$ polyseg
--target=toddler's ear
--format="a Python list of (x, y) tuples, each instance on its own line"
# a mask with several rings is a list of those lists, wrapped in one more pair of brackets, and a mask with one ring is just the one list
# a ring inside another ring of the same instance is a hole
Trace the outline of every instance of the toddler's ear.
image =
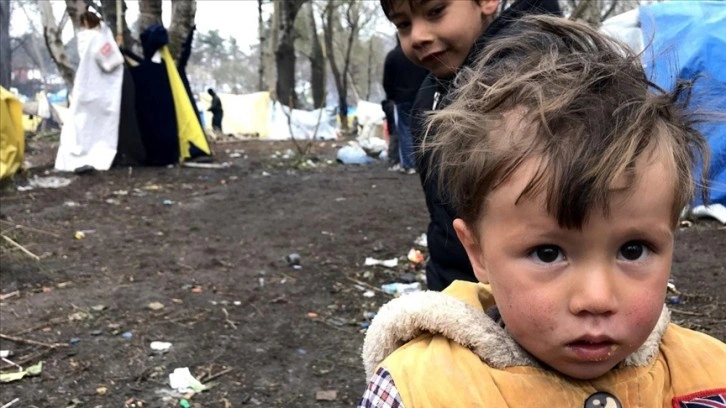
[(471, 231), (465, 222), (462, 219), (458, 218), (453, 221), (453, 226), (460, 241), (463, 245), (466, 251), (475, 275), (480, 282), (484, 283), (488, 283), (488, 276), (483, 258), (483, 254), (476, 235)]

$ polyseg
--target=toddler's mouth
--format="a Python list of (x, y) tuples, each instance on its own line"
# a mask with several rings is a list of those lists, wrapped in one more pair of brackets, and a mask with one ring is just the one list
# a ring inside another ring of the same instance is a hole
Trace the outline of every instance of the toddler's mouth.
[(574, 352), (578, 359), (590, 362), (597, 362), (604, 361), (611, 357), (612, 355), (619, 347), (614, 341), (609, 339), (605, 340), (600, 340), (596, 341), (586, 340), (577, 340), (567, 344), (567, 347)]

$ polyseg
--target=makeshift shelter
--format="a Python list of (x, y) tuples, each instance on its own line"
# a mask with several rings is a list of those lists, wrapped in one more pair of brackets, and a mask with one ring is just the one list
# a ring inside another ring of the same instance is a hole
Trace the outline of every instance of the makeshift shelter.
[(23, 162), (24, 152), (24, 135), (22, 117), (22, 105), (17, 97), (4, 88), (0, 86), (0, 179), (4, 179), (13, 175), (21, 168)]
[[(225, 133), (254, 137), (270, 140), (290, 140), (290, 127), (296, 139), (309, 139), (313, 137), (320, 140), (331, 140), (337, 138), (334, 115), (326, 109), (309, 111), (295, 109), (291, 109), (271, 99), (268, 91), (241, 95), (220, 93), (219, 94), (225, 114), (222, 123), (222, 128)], [(211, 130), (211, 116), (209, 112), (205, 112), (206, 117), (204, 121)], [(209, 97), (205, 94), (201, 94), (199, 100), (208, 101)]]
[[(603, 24), (601, 30), (625, 42), (636, 52), (643, 52), (642, 61), (651, 80), (663, 89), (673, 89), (677, 80), (696, 80), (691, 95), (690, 107), (702, 113), (722, 115), (726, 110), (726, 55), (726, 2), (714, 1), (666, 2), (644, 5), (639, 8), (607, 20)], [(726, 121), (717, 116), (700, 127), (707, 139), (711, 150), (710, 169), (710, 184), (711, 188), (709, 204), (726, 205)], [(700, 197), (694, 204), (697, 208), (701, 204)]]

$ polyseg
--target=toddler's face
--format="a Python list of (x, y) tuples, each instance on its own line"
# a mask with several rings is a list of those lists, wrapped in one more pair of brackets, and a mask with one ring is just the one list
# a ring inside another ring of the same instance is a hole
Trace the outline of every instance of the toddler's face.
[(408, 0), (400, 0), (395, 2), (390, 14), (391, 20), (397, 28), (402, 50), (411, 61), (426, 68), (439, 78), (447, 78), (453, 76), (458, 68), (463, 64), (472, 46), (487, 26), (488, 17), (496, 11), (498, 0), (482, 0), (478, 3), (471, 0), (424, 0), (416, 2), (412, 11)]
[(474, 233), (460, 219), (455, 221), (455, 227), (468, 253), (478, 279), (490, 283), (507, 330), (517, 342), (544, 364), (564, 374), (579, 379), (592, 379), (605, 374), (641, 346), (653, 329), (662, 311), (673, 251), (671, 208), (674, 199), (673, 172), (664, 164), (665, 160), (651, 158), (650, 162), (643, 160), (634, 168), (638, 177), (630, 189), (618, 189), (617, 180), (612, 192), (608, 218), (595, 206), (581, 230), (561, 228), (554, 217), (547, 214), (543, 197), (517, 199), (536, 170), (536, 161), (526, 162), (504, 183), (489, 195), (482, 218), (478, 224), (479, 241), (472, 239)]

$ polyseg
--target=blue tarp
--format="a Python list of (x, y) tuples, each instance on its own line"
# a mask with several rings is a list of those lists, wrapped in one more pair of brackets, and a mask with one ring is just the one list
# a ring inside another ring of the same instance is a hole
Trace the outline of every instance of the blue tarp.
[[(703, 125), (700, 129), (708, 140), (711, 151), (710, 172), (711, 188), (710, 203), (726, 204), (726, 115), (726, 33), (726, 2), (716, 1), (674, 1), (641, 6), (640, 11), (640, 20), (645, 44), (650, 44), (643, 56), (646, 69), (653, 82), (666, 89), (672, 89), (677, 79), (689, 80), (699, 76), (694, 88), (691, 106), (699, 111), (714, 115), (715, 120)], [(699, 198), (695, 205), (702, 204)]]

